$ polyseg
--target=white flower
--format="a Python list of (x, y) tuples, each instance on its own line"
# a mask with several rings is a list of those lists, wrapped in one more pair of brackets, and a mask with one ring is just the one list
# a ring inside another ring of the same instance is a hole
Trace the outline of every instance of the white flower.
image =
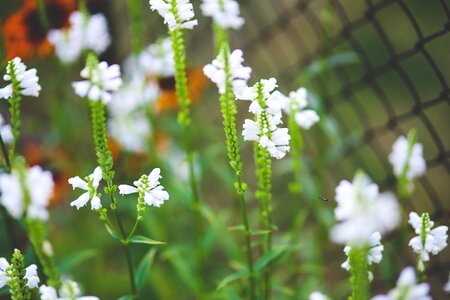
[[(21, 62), (21, 58), (15, 57), (13, 60), (9, 61), (6, 70), (6, 75), (3, 77), (5, 81), (11, 81), (13, 75), (19, 83), (21, 89), (20, 94), (24, 96), (29, 96), (38, 97), (41, 87), (38, 82), (37, 70), (33, 68), (33, 69), (26, 70), (26, 65)], [(10, 84), (5, 87), (0, 89), (0, 98), (8, 99), (12, 97), (13, 90), (12, 88), (12, 84)]]
[(1, 257), (0, 260), (0, 289), (4, 287), (7, 283), (8, 280), (10, 279), (8, 275), (7, 274), (7, 268), (9, 267), (9, 263), (8, 262), (5, 258)]
[[(251, 75), (252, 69), (248, 67), (243, 66), (242, 63), (244, 62), (242, 50), (238, 49), (232, 52), (229, 57), (229, 70), (231, 77), (233, 92), (237, 95), (241, 95), (242, 91), (247, 87), (247, 82)], [(205, 75), (213, 81), (218, 87), (220, 94), (224, 94), (226, 87), (226, 80), (225, 67), (224, 54), (222, 51), (217, 58), (213, 60), (211, 64), (207, 64), (203, 69)]]
[(70, 281), (65, 281), (59, 291), (60, 298), (55, 288), (50, 286), (42, 285), (39, 289), (41, 300), (98, 300), (98, 297), (90, 296), (80, 296), (81, 292), (79, 287), (77, 283), (69, 280)]
[[(372, 265), (372, 263), (380, 263), (382, 259), (382, 251), (384, 250), (384, 246), (381, 243), (381, 235), (379, 232), (375, 232), (370, 236), (369, 241), (367, 245), (368, 249), (367, 260), (368, 265)], [(348, 258), (345, 262), (341, 264), (341, 267), (348, 271), (350, 271), (350, 259)], [(347, 257), (349, 257), (352, 247), (347, 245), (344, 249), (344, 253), (345, 253)], [(373, 274), (369, 271), (369, 278), (373, 278)]]
[(397, 177), (401, 177), (403, 173), (406, 166), (407, 169), (406, 176), (407, 179), (412, 180), (424, 174), (426, 170), (426, 163), (423, 157), (423, 146), (419, 143), (415, 143), (414, 145), (410, 145), (407, 138), (403, 136), (400, 136), (393, 145), (392, 153), (389, 156), (389, 162), (393, 165), (394, 173)]
[(0, 114), (0, 134), (2, 138), (5, 143), (9, 144), (13, 142), (13, 138), (12, 129), (10, 125), (8, 124), (4, 124), (4, 120), (2, 116)]
[(60, 60), (66, 63), (70, 63), (76, 61), (84, 50), (93, 50), (96, 54), (100, 54), (104, 52), (111, 42), (108, 30), (107, 19), (101, 14), (96, 14), (91, 16), (85, 15), (78, 11), (71, 13), (69, 20), (69, 28), (57, 29), (49, 30), (48, 39), (54, 46), (57, 55)]
[(346, 180), (341, 181), (336, 189), (336, 200), (338, 205), (334, 211), (336, 220), (339, 221), (332, 229), (331, 234), (331, 239), (337, 243), (363, 245), (368, 243), (372, 234), (378, 231), (381, 235), (388, 231), (393, 230), (398, 224), (400, 220), (399, 208), (395, 196), (391, 193), (380, 193), (377, 185), (371, 181), (369, 177), (363, 173), (359, 172), (355, 176), (352, 183)]
[(409, 222), (411, 226), (415, 229), (415, 233), (419, 236), (416, 236), (410, 240), (409, 244), (415, 252), (419, 254), (419, 264), (418, 266), (420, 271), (424, 271), (424, 262), (428, 262), (430, 258), (430, 254), (436, 255), (441, 251), (447, 246), (447, 237), (448, 226), (440, 226), (433, 229), (434, 223), (429, 219), (429, 215), (427, 213), (423, 213), (421, 218), (416, 212), (411, 212), (409, 215)]
[(432, 298), (428, 295), (430, 288), (427, 283), (416, 284), (416, 277), (414, 269), (411, 267), (406, 267), (401, 273), (398, 279), (396, 288), (392, 290), (386, 295), (380, 295), (372, 298), (371, 300), (432, 300)]
[[(198, 20), (191, 20), (195, 16), (192, 4), (187, 0), (177, 0), (173, 1), (165, 0), (150, 0), (149, 2), (151, 10), (155, 10), (164, 18), (164, 22), (168, 25), (170, 31), (180, 28), (191, 29), (198, 24)], [(177, 13), (177, 15), (173, 14), (174, 9)], [(171, 3), (175, 3), (173, 8)]]
[(85, 206), (90, 199), (91, 203), (91, 209), (96, 210), (102, 207), (100, 198), (97, 192), (97, 189), (102, 178), (102, 171), (100, 167), (96, 167), (93, 173), (86, 177), (85, 180), (81, 179), (79, 176), (73, 177), (68, 180), (68, 183), (72, 185), (73, 189), (77, 188), (87, 191), (84, 193), (75, 200), (70, 203), (71, 206), (75, 206), (79, 209)]
[(35, 288), (39, 287), (38, 286), (39, 281), (40, 281), (38, 276), (37, 275), (37, 266), (34, 264), (32, 264), (25, 269), (25, 274), (24, 278), (27, 279), (27, 285), (30, 289)]
[(201, 4), (201, 8), (204, 15), (212, 17), (215, 23), (226, 29), (228, 28), (239, 29), (245, 22), (243, 18), (239, 16), (240, 12), (239, 5), (235, 0), (203, 0), (203, 3)]
[[(44, 171), (40, 166), (34, 166), (24, 171), (24, 187), (22, 185), (20, 180), (21, 176), (18, 170), (13, 170), (11, 174), (0, 174), (0, 188), (2, 195), (0, 202), (7, 210), (12, 217), (18, 219), (23, 215), (25, 211), (30, 218), (44, 221), (48, 219), (48, 214), (47, 207), (53, 192), (54, 184), (52, 174), (48, 171)], [(24, 188), (30, 197), (30, 201), (25, 208), (25, 200), (23, 188)]]
[(308, 298), (310, 300), (328, 300), (329, 298), (325, 295), (322, 293), (318, 291), (315, 291), (311, 293)]
[(134, 187), (132, 186), (123, 184), (118, 186), (120, 195), (136, 193), (142, 193), (144, 196), (144, 201), (147, 205), (152, 206), (159, 207), (167, 200), (169, 200), (169, 194), (165, 191), (163, 186), (160, 185), (159, 180), (161, 177), (159, 168), (156, 168), (151, 171), (149, 175), (144, 175), (137, 181), (133, 182)]
[(114, 116), (108, 120), (108, 126), (110, 135), (126, 150), (132, 152), (145, 152), (152, 132), (148, 119), (144, 112), (139, 112)]
[[(446, 284), (445, 284), (443, 288), (445, 292), (450, 293), (450, 276), (449, 274), (449, 278)], [(1, 283), (0, 285), (1, 287)]]
[(112, 93), (118, 90), (122, 83), (121, 75), (119, 66), (115, 64), (110, 66), (105, 62), (100, 62), (96, 67), (92, 69), (87, 65), (80, 73), (81, 77), (88, 80), (73, 82), (72, 85), (77, 95), (81, 97), (86, 97), (93, 101), (101, 101), (106, 104), (112, 99)]
[(297, 90), (289, 93), (289, 97), (282, 95), (282, 100), (285, 104), (284, 106), (284, 110), (287, 114), (294, 113), (295, 115), (294, 117), (298, 125), (307, 130), (311, 128), (314, 124), (318, 122), (320, 119), (317, 113), (313, 110), (305, 109), (308, 104), (307, 97), (308, 94), (306, 88), (300, 88)]

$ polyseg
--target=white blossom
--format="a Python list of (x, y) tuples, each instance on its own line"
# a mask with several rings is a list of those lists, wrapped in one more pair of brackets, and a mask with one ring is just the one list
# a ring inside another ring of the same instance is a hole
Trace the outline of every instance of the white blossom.
[(77, 283), (73, 281), (68, 280), (63, 283), (59, 291), (59, 297), (55, 288), (51, 286), (42, 285), (39, 289), (41, 300), (98, 300), (98, 297), (90, 296), (81, 296), (81, 291)]
[(222, 28), (227, 29), (227, 28), (238, 29), (242, 27), (245, 22), (243, 18), (239, 16), (240, 10), (238, 2), (234, 0), (203, 0), (201, 7), (202, 11), (205, 16), (209, 16), (213, 18), (214, 22), (221, 26)]
[[(47, 207), (53, 192), (54, 184), (52, 174), (48, 171), (44, 171), (40, 166), (35, 166), (23, 171), (23, 188), (21, 182), (21, 171), (14, 169), (11, 174), (0, 174), (0, 189), (2, 193), (0, 202), (7, 210), (10, 215), (18, 220), (26, 211), (27, 216), (30, 218), (44, 221), (48, 219), (48, 214)], [(23, 189), (25, 189), (29, 196), (29, 203), (25, 204), (25, 198)]]
[(428, 284), (424, 283), (416, 284), (416, 277), (414, 269), (411, 267), (406, 267), (401, 273), (398, 280), (396, 288), (392, 290), (386, 295), (380, 295), (372, 298), (371, 300), (431, 300), (432, 298), (428, 295), (430, 288)]
[(309, 109), (304, 109), (307, 107), (308, 103), (307, 99), (308, 93), (306, 89), (301, 87), (295, 91), (290, 92), (288, 96), (282, 95), (281, 99), (285, 104), (283, 109), (287, 114), (294, 113), (294, 117), (298, 125), (307, 130), (311, 128), (314, 124), (318, 122), (320, 119), (317, 113), (313, 110)]
[(24, 278), (27, 279), (27, 285), (30, 289), (37, 288), (40, 280), (37, 274), (37, 266), (34, 264), (32, 264), (25, 269), (25, 273)]
[(121, 116), (116, 116), (109, 119), (108, 124), (109, 133), (126, 151), (135, 152), (145, 152), (152, 132), (148, 119), (144, 112), (133, 112), (135, 113), (125, 114)]
[(450, 274), (447, 282), (444, 286), (443, 288), (446, 293), (450, 293)]
[[(384, 246), (381, 243), (381, 234), (378, 232), (374, 232), (370, 237), (367, 245), (368, 249), (367, 258), (367, 265), (371, 265), (374, 263), (380, 263), (382, 259), (382, 251), (384, 250)], [(350, 261), (349, 257), (352, 247), (347, 245), (344, 249), (344, 252), (348, 258), (345, 262), (341, 264), (342, 268), (350, 272)], [(371, 281), (373, 277), (373, 274), (369, 270), (369, 277)]]
[(328, 300), (329, 298), (325, 295), (322, 293), (318, 291), (315, 291), (311, 293), (308, 298), (310, 300)]
[(13, 142), (13, 138), (12, 129), (10, 124), (5, 124), (4, 118), (0, 115), (0, 134), (2, 138), (2, 139), (5, 143), (9, 144)]
[[(191, 20), (195, 16), (192, 5), (189, 0), (175, 0), (175, 7), (173, 8), (171, 4), (172, 1), (166, 0), (149, 0), (150, 8), (157, 11), (164, 19), (164, 23), (168, 25), (170, 31), (180, 28), (191, 29), (198, 24), (198, 20)], [(175, 16), (173, 12), (175, 10), (176, 14)]]
[(69, 20), (69, 27), (61, 29), (53, 29), (48, 32), (48, 40), (52, 43), (55, 48), (56, 53), (58, 57), (62, 62), (69, 63), (76, 61), (80, 56), (84, 50), (92, 50), (97, 54), (102, 54), (110, 44), (111, 40), (108, 31), (108, 26), (106, 18), (102, 14), (86, 15), (78, 11), (71, 13)]
[(430, 258), (430, 254), (435, 255), (442, 251), (447, 245), (447, 237), (448, 226), (440, 226), (433, 229), (434, 222), (430, 220), (428, 214), (423, 214), (421, 218), (417, 213), (411, 212), (409, 215), (409, 223), (414, 229), (417, 236), (416, 236), (410, 240), (409, 245), (419, 256), (419, 262), (418, 266), (420, 271), (424, 271), (424, 262), (428, 262)]
[(1, 257), (0, 260), (0, 289), (4, 287), (9, 279), (9, 277), (7, 274), (7, 268), (9, 267), (9, 263), (8, 262), (5, 258)]
[(424, 174), (426, 170), (426, 163), (423, 157), (423, 146), (419, 143), (415, 143), (414, 145), (410, 145), (407, 138), (403, 136), (400, 136), (393, 145), (392, 153), (389, 156), (389, 160), (392, 165), (394, 170), (394, 174), (398, 177), (402, 176), (402, 175), (406, 166), (407, 169), (406, 176), (407, 179), (412, 180)]
[(119, 66), (115, 64), (110, 66), (105, 62), (100, 62), (95, 68), (91, 69), (90, 66), (86, 66), (80, 73), (81, 77), (88, 80), (73, 82), (72, 85), (77, 95), (81, 97), (86, 97), (91, 100), (96, 101), (101, 101), (106, 104), (112, 99), (112, 93), (118, 90), (122, 83), (121, 75)]
[(149, 175), (143, 175), (138, 181), (134, 181), (132, 186), (124, 184), (118, 186), (120, 195), (136, 193), (142, 193), (144, 196), (144, 201), (147, 205), (151, 206), (160, 207), (165, 201), (169, 200), (169, 196), (168, 192), (164, 190), (164, 187), (160, 185), (159, 179), (162, 178), (160, 174), (160, 168), (156, 168), (151, 171)]
[(336, 220), (339, 221), (332, 229), (331, 234), (331, 239), (337, 243), (363, 245), (368, 243), (373, 232), (380, 232), (381, 235), (388, 231), (393, 230), (398, 224), (400, 220), (400, 216), (398, 204), (395, 196), (391, 193), (379, 193), (379, 189), (377, 185), (371, 181), (369, 177), (363, 173), (359, 172), (355, 175), (352, 183), (346, 180), (341, 181), (336, 189), (336, 200), (338, 205), (334, 211)]
[[(38, 97), (42, 87), (38, 83), (39, 79), (37, 75), (37, 70), (33, 68), (33, 69), (26, 70), (26, 65), (22, 63), (21, 58), (15, 57), (13, 60), (9, 61), (6, 70), (6, 75), (2, 76), (5, 81), (11, 81), (12, 77), (15, 77), (18, 82), (21, 89), (20, 94), (24, 96), (29, 96)], [(0, 89), (0, 98), (8, 99), (12, 97), (13, 90), (12, 83), (5, 87)]]
[(97, 189), (102, 178), (102, 171), (100, 167), (96, 167), (93, 173), (89, 175), (83, 181), (79, 176), (73, 177), (68, 180), (68, 183), (72, 185), (73, 189), (78, 188), (86, 191), (75, 200), (70, 203), (71, 206), (75, 206), (78, 209), (85, 206), (91, 200), (91, 209), (96, 210), (102, 207), (100, 198), (98, 192), (97, 194)]
[[(242, 91), (247, 87), (247, 82), (251, 75), (252, 69), (249, 67), (245, 67), (242, 63), (244, 62), (242, 50), (236, 49), (230, 54), (229, 59), (229, 72), (231, 77), (233, 92), (237, 95), (241, 95)], [(211, 64), (207, 64), (203, 69), (204, 74), (214, 82), (218, 87), (220, 94), (224, 94), (226, 87), (226, 80), (225, 65), (224, 54), (222, 51), (217, 58), (213, 60)]]

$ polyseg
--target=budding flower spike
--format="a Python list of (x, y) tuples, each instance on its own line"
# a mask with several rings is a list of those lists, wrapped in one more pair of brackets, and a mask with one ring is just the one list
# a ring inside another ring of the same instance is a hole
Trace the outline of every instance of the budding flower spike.
[(198, 20), (191, 20), (195, 15), (193, 9), (193, 7), (189, 0), (150, 0), (149, 2), (151, 10), (155, 10), (164, 18), (164, 22), (168, 25), (170, 31), (181, 28), (188, 29), (193, 29), (194, 26), (198, 25)]
[(81, 97), (86, 97), (90, 100), (95, 101), (100, 101), (106, 104), (112, 99), (112, 92), (116, 92), (122, 84), (121, 74), (119, 65), (114, 64), (110, 66), (105, 62), (98, 62), (95, 56), (92, 55), (88, 57), (86, 66), (80, 73), (81, 77), (86, 79), (86, 80), (74, 82), (72, 84), (76, 94)]
[[(237, 97), (242, 96), (242, 92), (247, 86), (247, 82), (251, 75), (252, 69), (249, 67), (243, 66), (244, 59), (242, 50), (236, 48), (229, 57), (229, 70), (231, 77), (233, 91)], [(224, 51), (229, 51), (225, 49), (222, 49), (221, 52), (217, 58), (213, 60), (211, 64), (205, 65), (203, 69), (204, 74), (213, 82), (217, 85), (220, 94), (224, 94), (226, 89), (226, 75), (225, 64)]]
[(372, 182), (370, 178), (365, 174), (361, 172), (357, 172), (352, 182), (345, 180), (341, 181), (336, 188), (336, 196), (337, 206), (334, 211), (336, 220), (339, 221), (331, 230), (331, 239), (337, 243), (355, 245), (364, 245), (368, 243), (372, 234), (378, 231), (381, 235), (396, 228), (400, 220), (400, 215), (399, 208), (396, 197), (391, 192), (380, 193), (378, 185)]
[(132, 186), (124, 184), (118, 186), (120, 195), (123, 195), (137, 193), (139, 194), (139, 200), (150, 206), (159, 207), (166, 201), (169, 200), (169, 196), (168, 192), (164, 190), (164, 187), (160, 185), (159, 181), (162, 177), (160, 174), (160, 168), (156, 168), (151, 171), (149, 175), (142, 175), (138, 181), (134, 181)]
[(214, 22), (223, 28), (226, 29), (230, 28), (235, 29), (240, 29), (245, 22), (243, 18), (239, 16), (240, 14), (240, 10), (238, 2), (234, 0), (203, 0), (201, 7), (203, 15), (207, 16), (212, 17)]
[(77, 188), (87, 191), (84, 193), (75, 200), (70, 203), (71, 206), (75, 206), (78, 209), (85, 206), (89, 200), (91, 203), (91, 210), (97, 210), (102, 207), (100, 198), (98, 192), (97, 194), (97, 189), (102, 178), (102, 171), (100, 167), (96, 167), (93, 173), (89, 175), (83, 181), (79, 176), (73, 177), (68, 180), (68, 183), (72, 185), (73, 189)]
[(371, 300), (433, 300), (428, 294), (430, 289), (429, 284), (425, 283), (416, 284), (416, 275), (412, 267), (406, 267), (401, 273), (397, 282), (396, 288), (392, 290), (386, 295), (380, 295), (372, 298)]
[(101, 14), (95, 14), (91, 16), (78, 11), (75, 11), (70, 15), (68, 28), (50, 30), (48, 34), (48, 41), (54, 46), (57, 57), (64, 63), (71, 63), (77, 60), (85, 50), (92, 50), (98, 55), (102, 54), (107, 48), (110, 45), (111, 41), (108, 31), (108, 26), (106, 18)]
[(42, 87), (38, 83), (39, 79), (37, 75), (37, 70), (33, 68), (33, 69), (26, 70), (26, 65), (22, 63), (21, 58), (17, 57), (12, 60), (8, 62), (6, 69), (6, 75), (2, 78), (6, 81), (11, 81), (11, 83), (5, 87), (0, 89), (0, 98), (8, 99), (12, 97), (14, 92), (16, 92), (24, 96), (29, 96), (38, 97)]
[(410, 240), (409, 245), (419, 255), (417, 268), (419, 272), (423, 272), (425, 268), (425, 262), (430, 261), (430, 254), (436, 255), (444, 249), (447, 245), (447, 241), (448, 235), (447, 236), (448, 226), (440, 226), (433, 229), (434, 222), (430, 220), (428, 213), (424, 213), (420, 216), (414, 212), (409, 213), (409, 224), (414, 228), (415, 232), (418, 236), (416, 236)]
[(320, 120), (318, 114), (313, 110), (305, 109), (308, 104), (307, 98), (308, 94), (307, 90), (304, 88), (300, 88), (297, 90), (289, 93), (289, 97), (281, 94), (281, 98), (284, 103), (284, 107), (283, 109), (287, 115), (294, 113), (294, 117), (297, 124), (304, 129), (308, 130), (316, 123)]
[(40, 166), (34, 166), (28, 169), (14, 168), (10, 174), (5, 173), (0, 175), (0, 190), (2, 194), (0, 202), (6, 209), (11, 216), (16, 219), (20, 219), (24, 213), (31, 219), (46, 221), (48, 217), (47, 207), (53, 194), (54, 184), (51, 172), (45, 171)]

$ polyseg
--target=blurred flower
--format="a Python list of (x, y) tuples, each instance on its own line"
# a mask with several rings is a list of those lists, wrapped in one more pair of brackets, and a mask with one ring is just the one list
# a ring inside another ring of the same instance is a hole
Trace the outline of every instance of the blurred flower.
[(164, 201), (169, 200), (169, 194), (165, 191), (163, 186), (160, 185), (159, 180), (161, 177), (159, 168), (156, 168), (151, 171), (149, 175), (142, 175), (138, 181), (134, 181), (133, 184), (135, 187), (129, 185), (123, 184), (118, 186), (120, 195), (136, 193), (143, 195), (145, 203), (150, 206), (160, 207), (164, 202)]
[(180, 28), (191, 29), (198, 24), (198, 20), (190, 20), (195, 16), (192, 4), (187, 0), (150, 0), (149, 2), (151, 10), (155, 10), (164, 18), (164, 22), (168, 25), (170, 31)]
[[(378, 232), (374, 232), (370, 237), (367, 246), (368, 247), (367, 262), (368, 265), (372, 265), (372, 263), (380, 263), (382, 259), (382, 251), (384, 250), (384, 246), (381, 243), (381, 234)], [(348, 271), (350, 271), (350, 259), (349, 258), (343, 263), (341, 265), (342, 268)], [(349, 256), (352, 249), (352, 247), (351, 246), (347, 246), (344, 248), (344, 252), (348, 258)], [(369, 270), (369, 276), (370, 280), (372, 280), (373, 276), (371, 272)]]
[[(44, 171), (40, 166), (34, 166), (30, 168), (22, 171), (13, 169), (11, 174), (0, 174), (0, 190), (2, 194), (0, 202), (7, 210), (10, 215), (18, 220), (26, 211), (27, 216), (32, 219), (36, 219), (44, 221), (48, 219), (48, 214), (47, 207), (53, 192), (54, 184), (51, 173), (48, 171)], [(25, 203), (25, 191), (29, 198), (29, 203)]]
[(88, 80), (73, 82), (72, 85), (77, 95), (81, 97), (86, 97), (93, 101), (101, 101), (106, 104), (112, 99), (112, 93), (118, 90), (122, 83), (121, 75), (119, 66), (115, 64), (110, 66), (105, 62), (100, 62), (96, 67), (86, 66), (80, 73), (81, 77)]
[(68, 281), (63, 282), (62, 286), (59, 291), (59, 298), (57, 292), (55, 288), (51, 286), (42, 285), (39, 289), (41, 300), (98, 300), (98, 297), (90, 296), (80, 296), (81, 291), (77, 283), (73, 281), (68, 280)]
[[(12, 79), (17, 80), (21, 89), (20, 94), (24, 96), (29, 96), (38, 97), (41, 87), (38, 82), (37, 70), (33, 68), (33, 69), (26, 70), (26, 65), (22, 63), (21, 58), (15, 57), (13, 60), (9, 61), (6, 70), (6, 75), (3, 77), (5, 81), (12, 81)], [(1, 89), (0, 90), (0, 98), (8, 99), (12, 97), (13, 93), (13, 82), (7, 86)]]
[(47, 30), (51, 28), (61, 28), (66, 26), (70, 12), (74, 10), (75, 6), (78, 1), (74, 0), (47, 0), (44, 7), (47, 17), (49, 23), (47, 28), (42, 22), (39, 13), (37, 0), (24, 0), (22, 8), (4, 20), (3, 26), (3, 33), (7, 58), (8, 59), (19, 56), (25, 59), (31, 58), (35, 55), (51, 55), (52, 47), (47, 38)]
[(143, 111), (130, 114), (123, 114), (122, 116), (118, 115), (113, 117), (108, 120), (108, 126), (110, 135), (126, 150), (132, 152), (144, 152), (147, 150), (147, 146), (151, 133), (151, 129), (149, 121)]
[(9, 279), (9, 277), (7, 274), (7, 268), (9, 267), (9, 263), (8, 262), (5, 258), (1, 257), (0, 258), (0, 289), (4, 287)]
[(13, 142), (13, 138), (11, 126), (10, 124), (4, 124), (4, 120), (2, 116), (0, 114), (0, 134), (4, 142), (8, 144)]
[(70, 203), (71, 206), (76, 206), (78, 209), (85, 206), (90, 199), (91, 203), (91, 209), (96, 210), (102, 207), (100, 198), (98, 192), (97, 194), (97, 189), (102, 178), (102, 171), (100, 167), (96, 167), (93, 173), (89, 175), (83, 181), (79, 176), (73, 177), (68, 180), (68, 183), (72, 185), (73, 189), (77, 188), (87, 191), (84, 193), (75, 200)]
[(61, 61), (65, 63), (70, 63), (76, 61), (84, 50), (92, 50), (98, 55), (103, 53), (111, 43), (111, 40), (108, 31), (108, 26), (106, 18), (101, 14), (85, 15), (77, 10), (70, 15), (69, 24), (68, 28), (50, 30), (48, 34), (48, 39), (55, 48), (56, 54)]
[(317, 113), (313, 110), (303, 109), (308, 105), (307, 98), (307, 90), (304, 88), (299, 88), (298, 90), (290, 92), (288, 97), (282, 94), (280, 98), (284, 103), (284, 110), (286, 114), (295, 113), (295, 119), (298, 125), (307, 130), (311, 128), (314, 124), (318, 122), (320, 118)]
[(416, 277), (414, 269), (411, 267), (406, 267), (401, 273), (397, 282), (396, 288), (392, 290), (386, 295), (380, 295), (373, 298), (370, 300), (430, 300), (432, 299), (428, 294), (430, 288), (427, 283), (416, 284)]
[[(450, 293), (450, 274), (447, 282), (444, 286), (443, 288), (445, 292)], [(1, 287), (1, 283), (0, 285)]]
[(202, 11), (205, 16), (209, 16), (213, 18), (214, 22), (221, 26), (223, 28), (229, 28), (238, 29), (242, 27), (245, 22), (243, 18), (239, 16), (240, 12), (239, 5), (235, 0), (203, 0), (201, 7)]
[(310, 294), (308, 299), (311, 300), (328, 300), (329, 298), (325, 295), (318, 291), (315, 291)]
[(331, 233), (331, 239), (336, 242), (344, 244), (348, 243), (353, 246), (355, 244), (360, 246), (368, 243), (372, 234), (378, 231), (381, 235), (388, 231), (393, 230), (398, 224), (400, 220), (399, 208), (395, 196), (391, 193), (384, 193), (380, 194), (378, 186), (370, 180), (368, 176), (361, 172), (357, 172), (352, 182), (345, 180), (341, 181), (336, 189), (336, 200), (338, 205), (334, 211), (336, 220), (340, 222), (333, 227)]
[(37, 274), (37, 266), (34, 264), (32, 264), (25, 269), (25, 273), (24, 278), (27, 279), (27, 286), (32, 289), (33, 288), (37, 288), (40, 280)]
[[(242, 133), (245, 141), (253, 141), (258, 142), (261, 147), (265, 148), (269, 151), (270, 155), (278, 159), (283, 158), (290, 149), (289, 144), (290, 136), (287, 128), (278, 128), (278, 125), (282, 123), (281, 116), (282, 103), (276, 100), (273, 96), (274, 95), (273, 91), (277, 86), (275, 77), (267, 80), (262, 80), (253, 87), (247, 87), (242, 94), (240, 99), (253, 101), (252, 102), (248, 110), (255, 114), (255, 120), (245, 119), (243, 127), (244, 129)], [(259, 85), (263, 95), (262, 103), (259, 102), (257, 89)]]
[[(244, 62), (242, 50), (238, 49), (233, 51), (229, 57), (229, 71), (231, 76), (233, 91), (236, 95), (240, 95), (243, 89), (247, 86), (247, 82), (251, 75), (252, 69), (249, 67), (245, 67), (241, 64)], [(212, 63), (204, 66), (203, 71), (206, 76), (218, 86), (219, 91), (220, 95), (225, 93), (226, 84), (225, 61), (223, 49), (218, 57), (212, 61)]]
[(409, 215), (409, 224), (415, 229), (415, 233), (419, 235), (410, 240), (409, 245), (415, 252), (419, 254), (419, 260), (418, 267), (419, 271), (424, 271), (424, 262), (428, 262), (430, 258), (430, 254), (436, 255), (441, 251), (447, 246), (447, 237), (448, 226), (440, 226), (433, 229), (434, 222), (430, 220), (428, 213), (423, 213), (421, 217), (415, 212), (411, 212)]
[(406, 175), (407, 179), (411, 180), (423, 175), (426, 170), (426, 165), (425, 161), (423, 157), (423, 148), (422, 144), (418, 143), (411, 144), (405, 136), (401, 136), (394, 142), (392, 152), (389, 156), (389, 160), (394, 169), (394, 173), (397, 177), (401, 177), (406, 167)]

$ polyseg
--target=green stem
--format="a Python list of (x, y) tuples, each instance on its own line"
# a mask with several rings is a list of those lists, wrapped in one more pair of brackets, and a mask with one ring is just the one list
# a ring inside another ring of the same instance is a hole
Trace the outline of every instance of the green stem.
[(2, 137), (0, 133), (0, 140), (1, 150), (5, 160), (6, 166), (6, 172), (9, 173), (11, 172), (11, 165), (8, 152), (6, 148), (6, 146)]
[(142, 50), (142, 13), (140, 2), (140, 0), (129, 0), (128, 3), (130, 22), (131, 20), (132, 42), (133, 50), (134, 54), (139, 54)]
[(350, 281), (352, 289), (352, 296), (348, 299), (355, 300), (365, 300), (369, 299), (369, 280), (368, 275), (367, 252), (368, 250), (364, 248), (352, 248), (349, 254), (350, 264), (350, 270), (351, 276)]
[(293, 173), (294, 178), (293, 179), (289, 186), (292, 193), (296, 194), (300, 193), (301, 189), (301, 169), (302, 165), (301, 160), (301, 154), (303, 147), (303, 142), (301, 134), (300, 128), (295, 119), (295, 110), (291, 109), (289, 117), (288, 125), (291, 136), (291, 153)]
[(14, 62), (10, 61), (7, 67), (9, 73), (11, 77), (12, 89), (12, 97), (8, 101), (10, 105), (9, 109), (11, 118), (11, 124), (13, 137), (13, 141), (11, 146), (9, 155), (10, 163), (14, 163), (16, 149), (18, 141), (20, 134), (20, 105), (22, 98), (20, 91), (20, 83), (16, 76), (16, 72)]
[(49, 29), (50, 27), (50, 23), (48, 18), (46, 9), (45, 2), (44, 0), (38, 0), (38, 10), (39, 18), (42, 24), (45, 29)]

